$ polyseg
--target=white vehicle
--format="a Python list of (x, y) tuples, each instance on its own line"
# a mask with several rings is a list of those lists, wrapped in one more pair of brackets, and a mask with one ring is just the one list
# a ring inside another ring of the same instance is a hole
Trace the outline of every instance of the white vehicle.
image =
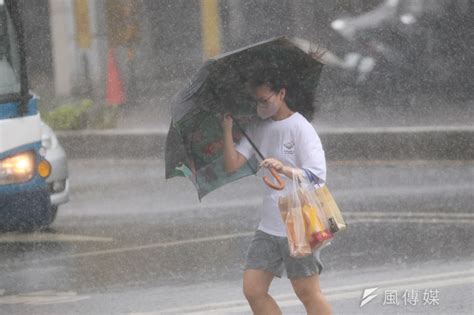
[[(29, 93), (21, 22), (18, 7), (18, 1), (8, 0), (0, 0), (0, 229), (5, 230), (29, 230), (46, 227), (54, 220), (58, 205), (68, 200), (67, 168), (64, 152), (57, 143), (57, 139), (49, 128), (42, 125), (37, 106), (37, 98)], [(54, 170), (51, 166), (52, 161), (54, 165)]]

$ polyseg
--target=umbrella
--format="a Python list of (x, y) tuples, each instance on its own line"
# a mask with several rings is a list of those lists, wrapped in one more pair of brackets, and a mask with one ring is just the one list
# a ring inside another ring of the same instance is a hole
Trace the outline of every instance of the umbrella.
[[(223, 134), (221, 123), (223, 113), (231, 113), (236, 126), (233, 131), (234, 141), (238, 142), (244, 136), (248, 138), (243, 130), (258, 119), (255, 107), (256, 103), (246, 85), (256, 72), (267, 68), (274, 69), (287, 83), (287, 102), (291, 109), (300, 112), (310, 120), (314, 112), (314, 95), (322, 69), (322, 64), (300, 49), (284, 36), (265, 41), (224, 54), (207, 61), (191, 79), (187, 86), (177, 93), (173, 99), (171, 109), (172, 119), (167, 138), (165, 151), (166, 179), (180, 175), (189, 178), (195, 186), (200, 200), (206, 194), (227, 183), (258, 172), (258, 161), (254, 156), (236, 172), (228, 175), (224, 169), (223, 156)], [(255, 150), (259, 153), (253, 142), (249, 139)], [(260, 154), (260, 158), (265, 158)]]

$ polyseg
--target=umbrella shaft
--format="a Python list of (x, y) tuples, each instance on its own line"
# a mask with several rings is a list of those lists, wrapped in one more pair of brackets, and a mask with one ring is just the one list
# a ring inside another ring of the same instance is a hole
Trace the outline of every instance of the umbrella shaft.
[(249, 142), (256, 152), (260, 157), (263, 160), (265, 160), (264, 156), (262, 154), (250, 138), (246, 133), (244, 130), (240, 125), (236, 119), (232, 116), (231, 116), (236, 125)]

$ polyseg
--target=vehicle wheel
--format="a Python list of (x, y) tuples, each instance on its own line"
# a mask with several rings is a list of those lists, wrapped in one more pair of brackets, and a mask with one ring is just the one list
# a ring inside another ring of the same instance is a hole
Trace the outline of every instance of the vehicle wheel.
[(49, 224), (52, 224), (56, 218), (58, 209), (58, 206), (53, 206), (53, 204), (50, 208), (50, 215)]

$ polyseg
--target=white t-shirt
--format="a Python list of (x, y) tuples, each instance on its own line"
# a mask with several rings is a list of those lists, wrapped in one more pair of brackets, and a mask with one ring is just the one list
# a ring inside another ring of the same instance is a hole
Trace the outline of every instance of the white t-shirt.
[[(276, 121), (269, 119), (262, 121), (246, 130), (248, 135), (265, 158), (274, 158), (291, 167), (307, 169), (319, 179), (318, 185), (324, 184), (326, 177), (326, 167), (325, 156), (320, 139), (312, 125), (299, 113), (294, 113), (289, 117), (280, 121)], [(265, 185), (266, 188), (261, 211), (261, 220), (258, 229), (272, 235), (281, 236), (286, 236), (285, 226), (282, 220), (278, 206), (278, 201), (279, 197), (286, 195), (292, 187), (292, 180), (282, 175), (287, 184), (287, 189), (280, 191), (275, 190)], [(235, 149), (248, 160), (255, 152), (247, 139), (244, 136)], [(266, 168), (263, 174), (274, 180), (269, 171)]]

